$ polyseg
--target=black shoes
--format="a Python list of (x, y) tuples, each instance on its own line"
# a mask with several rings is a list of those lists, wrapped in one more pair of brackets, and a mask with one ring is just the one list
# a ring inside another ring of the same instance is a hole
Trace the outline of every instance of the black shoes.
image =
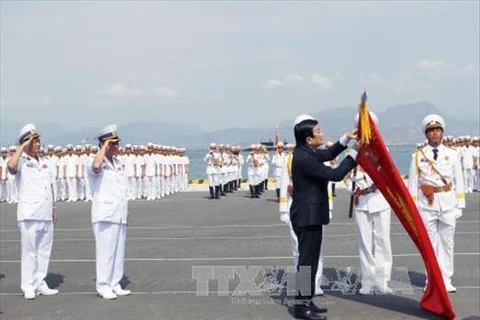
[(318, 320), (325, 320), (328, 318), (327, 317), (316, 311), (315, 311), (313, 307), (314, 307), (320, 310), (325, 310), (326, 313), (326, 309), (320, 308), (318, 308), (311, 303), (309, 307), (305, 306), (296, 306), (294, 310), (294, 317), (297, 319)]

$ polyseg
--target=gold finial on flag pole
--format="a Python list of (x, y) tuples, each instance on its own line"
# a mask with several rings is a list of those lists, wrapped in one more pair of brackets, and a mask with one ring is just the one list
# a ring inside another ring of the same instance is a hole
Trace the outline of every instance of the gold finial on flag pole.
[(362, 94), (361, 99), (361, 101), (359, 107), (359, 125), (358, 127), (360, 131), (360, 139), (362, 143), (367, 145), (370, 143), (371, 135), (371, 129), (369, 115), (368, 108), (366, 104), (367, 99), (367, 95), (366, 91)]

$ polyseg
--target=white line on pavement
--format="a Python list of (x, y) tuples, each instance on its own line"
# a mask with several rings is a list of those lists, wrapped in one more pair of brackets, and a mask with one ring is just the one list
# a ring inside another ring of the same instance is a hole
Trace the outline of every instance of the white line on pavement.
[[(175, 229), (204, 229), (227, 228), (264, 228), (285, 227), (287, 224), (282, 223), (278, 224), (256, 225), (213, 225), (201, 226), (175, 225), (169, 226), (147, 227), (136, 227), (132, 226), (127, 229), (132, 230), (152, 230)], [(68, 229), (55, 228), (55, 232), (66, 231), (70, 232), (75, 231), (92, 231), (92, 228), (66, 228)], [(339, 226), (356, 225), (356, 223), (331, 223), (327, 226)], [(457, 224), (466, 224), (479, 223), (480, 220), (472, 220), (468, 221), (457, 221)], [(5, 230), (0, 230), (0, 232), (18, 232), (18, 229), (3, 229)], [(400, 225), (399, 221), (391, 224), (394, 225)]]
[[(264, 260), (290, 260), (293, 258), (290, 256), (273, 256), (271, 257), (216, 257), (194, 258), (128, 258), (124, 260), (129, 261), (154, 262), (165, 261), (221, 261)], [(50, 259), (50, 262), (95, 262), (95, 259)], [(322, 257), (329, 259), (342, 258), (358, 258), (358, 255), (327, 255)], [(479, 256), (480, 252), (462, 252), (453, 254), (456, 256)], [(416, 257), (421, 255), (418, 253), (409, 253), (405, 254), (394, 254), (393, 257)], [(20, 260), (0, 260), (0, 263), (20, 263)]]
[[(251, 240), (274, 239), (290, 239), (290, 236), (240, 236), (236, 237), (220, 236), (214, 236), (210, 237), (128, 237), (126, 241), (163, 241), (174, 240), (172, 241), (181, 240)], [(87, 238), (71, 238), (59, 239), (57, 236), (53, 242), (62, 242), (91, 241), (95, 241), (95, 237)], [(330, 235), (328, 234), (324, 235), (324, 238), (335, 238), (354, 237), (358, 234), (353, 233), (351, 234), (334, 234)], [(480, 232), (456, 232), (455, 236), (462, 235), (480, 235)], [(22, 241), (19, 239), (12, 239), (8, 240), (0, 240), (3, 243), (18, 242)], [(391, 236), (405, 236), (408, 234), (405, 232), (401, 233), (391, 233)]]

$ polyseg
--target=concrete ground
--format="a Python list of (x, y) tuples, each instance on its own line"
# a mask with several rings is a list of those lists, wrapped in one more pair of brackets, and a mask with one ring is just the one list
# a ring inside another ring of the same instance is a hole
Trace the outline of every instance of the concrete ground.
[[(24, 300), (20, 290), (20, 234), (16, 226), (16, 205), (0, 204), (0, 319), (93, 319), (135, 319), (292, 319), (282, 288), (292, 262), (290, 240), (286, 227), (278, 218), (278, 205), (274, 199), (274, 192), (269, 191), (260, 199), (249, 199), (245, 191), (239, 191), (219, 200), (208, 200), (205, 192), (185, 192), (156, 202), (137, 201), (130, 204), (132, 225), (128, 228), (126, 271), (123, 283), (134, 294), (109, 302), (95, 296), (95, 278), (94, 240), (90, 222), (90, 203), (58, 203), (59, 220), (56, 226), (53, 249), (47, 280), (50, 286), (60, 290), (60, 295), (51, 297), (40, 296), (31, 301)], [(330, 225), (326, 226), (323, 250), (325, 258), (324, 281), (325, 297), (315, 297), (316, 304), (327, 307), (329, 319), (433, 319), (433, 315), (420, 309), (419, 303), (425, 278), (423, 263), (410, 239), (396, 218), (392, 219), (392, 247), (394, 255), (393, 286), (395, 290), (393, 295), (360, 296), (354, 293), (358, 288), (359, 259), (357, 253), (354, 220), (347, 217), (349, 197), (340, 189), (334, 203), (334, 217)], [(453, 281), (459, 291), (449, 296), (459, 319), (480, 319), (480, 292), (479, 193), (467, 195), (467, 209), (458, 221), (455, 248), (455, 273)]]

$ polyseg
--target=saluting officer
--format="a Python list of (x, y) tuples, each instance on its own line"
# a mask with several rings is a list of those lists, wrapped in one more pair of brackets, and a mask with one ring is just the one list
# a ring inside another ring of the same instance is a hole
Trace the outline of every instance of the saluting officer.
[(422, 119), (422, 129), (428, 140), (427, 145), (416, 150), (412, 157), (409, 174), (408, 187), (413, 199), (417, 204), (419, 211), (428, 233), (440, 267), (447, 292), (455, 292), (456, 288), (450, 283), (454, 272), (454, 242), (456, 219), (461, 216), (461, 212), (465, 207), (465, 201), (464, 184), (459, 153), (455, 150), (442, 144), (443, 133), (445, 128), (445, 120), (437, 114), (431, 114)]
[(52, 246), (54, 229), (53, 225), (56, 221), (53, 190), (54, 179), (51, 173), (48, 159), (39, 156), (41, 143), (34, 124), (27, 124), (21, 130), (18, 138), (19, 146), (8, 162), (8, 170), (16, 179), (18, 190), (17, 220), (21, 233), (21, 286), (25, 299), (35, 299), (36, 295), (53, 295), (58, 294), (58, 290), (49, 288), (45, 280), (47, 273)]
[(116, 125), (108, 125), (98, 135), (100, 150), (88, 166), (88, 172), (92, 188), (92, 221), (96, 244), (96, 289), (99, 295), (107, 300), (115, 299), (119, 296), (129, 295), (132, 291), (121, 289), (120, 282), (124, 273), (124, 260), (128, 213), (128, 182), (124, 170), (124, 165), (117, 159), (119, 138)]

